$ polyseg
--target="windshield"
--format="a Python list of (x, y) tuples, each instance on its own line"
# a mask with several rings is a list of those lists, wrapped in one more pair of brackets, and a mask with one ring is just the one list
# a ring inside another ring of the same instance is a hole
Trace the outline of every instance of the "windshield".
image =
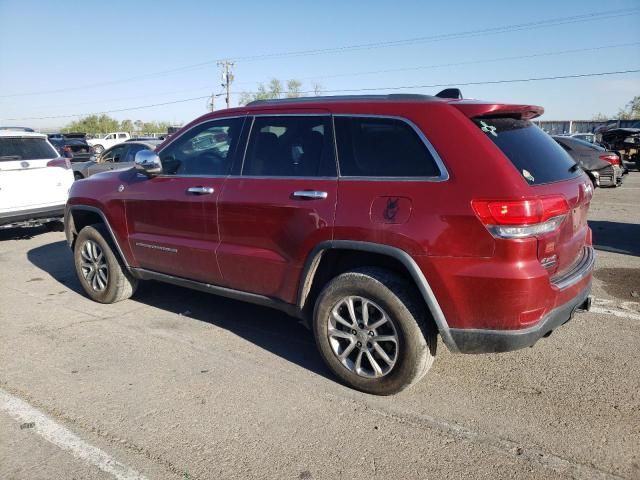
[(530, 121), (513, 118), (475, 118), (474, 122), (500, 149), (530, 185), (535, 185), (555, 182), (575, 177), (582, 173), (579, 169), (574, 168), (575, 162), (551, 137)]

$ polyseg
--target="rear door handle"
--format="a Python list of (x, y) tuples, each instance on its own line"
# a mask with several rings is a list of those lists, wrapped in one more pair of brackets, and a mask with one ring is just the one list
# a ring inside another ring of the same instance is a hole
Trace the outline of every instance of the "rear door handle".
[(294, 198), (311, 200), (316, 199), (326, 199), (328, 195), (327, 192), (321, 191), (316, 191), (306, 190), (304, 191), (295, 191), (292, 195)]
[(199, 195), (211, 194), (214, 193), (214, 188), (212, 187), (194, 186), (196, 187), (189, 187), (186, 192)]

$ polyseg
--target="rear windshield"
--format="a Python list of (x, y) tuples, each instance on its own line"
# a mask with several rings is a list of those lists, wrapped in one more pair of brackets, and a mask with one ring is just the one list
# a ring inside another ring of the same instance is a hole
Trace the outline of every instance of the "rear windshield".
[(44, 138), (0, 138), (0, 161), (34, 160), (41, 159), (49, 159), (59, 157), (58, 153), (54, 150)]
[(575, 163), (568, 153), (548, 135), (530, 121), (511, 118), (475, 118), (474, 122), (500, 149), (530, 185), (536, 185), (560, 181), (580, 175), (581, 171), (574, 167)]

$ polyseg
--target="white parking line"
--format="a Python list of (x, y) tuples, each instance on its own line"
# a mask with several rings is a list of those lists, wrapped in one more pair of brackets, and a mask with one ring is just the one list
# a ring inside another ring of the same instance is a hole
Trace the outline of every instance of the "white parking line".
[(626, 311), (609, 308), (605, 308), (596, 306), (592, 306), (590, 312), (595, 313), (608, 314), (623, 318), (640, 321), (640, 314), (635, 313)]
[(640, 320), (640, 303), (631, 301), (624, 301), (620, 302), (606, 299), (596, 298), (592, 306), (590, 311), (596, 313), (608, 314), (623, 318), (634, 320)]
[(53, 421), (41, 412), (22, 400), (0, 389), (0, 411), (6, 412), (19, 422), (34, 424), (32, 430), (51, 443), (64, 450), (70, 451), (74, 457), (94, 466), (120, 480), (146, 480), (143, 475), (129, 467), (115, 460), (102, 450), (85, 442), (69, 430)]

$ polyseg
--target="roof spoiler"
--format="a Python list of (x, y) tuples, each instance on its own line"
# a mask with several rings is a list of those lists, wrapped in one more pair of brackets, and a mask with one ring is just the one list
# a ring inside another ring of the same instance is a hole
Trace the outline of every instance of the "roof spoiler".
[(436, 97), (450, 99), (463, 99), (462, 91), (458, 88), (447, 88), (443, 90), (436, 94)]

